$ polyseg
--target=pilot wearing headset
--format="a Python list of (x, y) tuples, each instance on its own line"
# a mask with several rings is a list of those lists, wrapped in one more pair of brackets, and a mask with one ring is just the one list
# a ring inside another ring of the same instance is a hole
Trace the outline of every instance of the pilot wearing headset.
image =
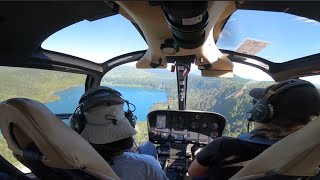
[[(123, 99), (122, 95), (117, 91), (111, 88), (105, 87), (96, 87), (87, 91), (80, 99), (79, 104), (71, 118), (71, 127), (76, 131), (93, 146), (100, 155), (110, 164), (112, 168), (119, 177), (124, 180), (129, 179), (145, 180), (158, 179), (167, 179), (165, 173), (163, 172), (159, 163), (154, 157), (148, 155), (125, 151), (132, 148), (134, 142), (133, 137), (136, 133), (135, 127), (135, 117), (130, 109), (130, 103)], [(127, 112), (124, 111), (123, 107), (125, 103), (129, 106)]]
[(249, 94), (253, 99), (253, 107), (250, 113), (249, 124), (252, 120), (254, 123), (254, 130), (249, 133), (242, 134), (238, 138), (226, 137), (222, 137), (215, 139), (198, 153), (195, 159), (189, 167), (188, 174), (193, 177), (200, 177), (206, 175), (211, 179), (216, 179), (220, 180), (229, 179), (243, 167), (246, 161), (253, 159), (274, 143), (299, 129), (305, 125), (315, 117), (319, 115), (320, 109), (320, 96), (316, 87), (309, 82), (298, 79), (291, 79), (274, 84), (266, 88), (256, 88), (251, 90)]

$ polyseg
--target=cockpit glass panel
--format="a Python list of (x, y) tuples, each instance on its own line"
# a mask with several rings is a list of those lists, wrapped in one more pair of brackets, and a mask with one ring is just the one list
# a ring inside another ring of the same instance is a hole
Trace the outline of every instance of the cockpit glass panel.
[(69, 26), (53, 34), (42, 43), (41, 47), (44, 49), (58, 52), (71, 55), (99, 63), (102, 63), (114, 57), (135, 51), (144, 50), (148, 48), (147, 44), (139, 33), (135, 28), (132, 23), (121, 15), (116, 15), (104, 18), (93, 21), (84, 20)]
[(299, 78), (307, 81), (308, 81), (312, 83), (319, 89), (320, 89), (320, 75), (314, 75), (310, 76), (301, 77)]
[(226, 23), (221, 33), (217, 43), (218, 48), (261, 57), (273, 62), (280, 63), (299, 58), (315, 54), (320, 53), (320, 36), (318, 32), (320, 31), (320, 23), (314, 20), (282, 12), (259, 11), (255, 10), (236, 10), (231, 16)]
[(156, 126), (157, 129), (162, 129), (166, 128), (166, 116), (164, 115), (157, 115), (157, 119)]

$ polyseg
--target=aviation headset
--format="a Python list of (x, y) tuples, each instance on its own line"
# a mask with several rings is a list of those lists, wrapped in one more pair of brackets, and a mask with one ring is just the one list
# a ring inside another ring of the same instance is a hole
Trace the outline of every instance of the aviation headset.
[(270, 102), (270, 98), (276, 96), (281, 93), (291, 88), (302, 87), (311, 87), (317, 89), (313, 84), (307, 81), (298, 79), (292, 79), (285, 81), (277, 84), (270, 88), (266, 94), (259, 100), (255, 103), (251, 111), (251, 115), (248, 120), (262, 123), (266, 123), (270, 121), (271, 121), (275, 114), (275, 111), (273, 106)]
[[(86, 125), (87, 121), (85, 117), (84, 112), (86, 112), (90, 110), (99, 106), (104, 105), (110, 106), (113, 105), (126, 103), (127, 105), (128, 110), (124, 114), (133, 128), (135, 128), (136, 121), (136, 117), (133, 113), (136, 109), (136, 108), (133, 104), (128, 101), (123, 99), (121, 93), (111, 88), (105, 87), (99, 87), (98, 89), (90, 93), (86, 94), (85, 94), (80, 98), (78, 107), (76, 108), (74, 112), (70, 118), (70, 124), (72, 129), (73, 129), (80, 134), (82, 132)], [(115, 118), (111, 119), (115, 125), (117, 121)], [(134, 108), (133, 110), (129, 109), (131, 104)]]

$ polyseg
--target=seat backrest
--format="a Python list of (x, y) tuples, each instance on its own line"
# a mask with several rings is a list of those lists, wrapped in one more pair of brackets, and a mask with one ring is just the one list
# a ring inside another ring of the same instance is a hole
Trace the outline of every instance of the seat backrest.
[(251, 161), (243, 168), (236, 174), (231, 178), (232, 180), (249, 179), (258, 179), (264, 177), (276, 175), (295, 177), (316, 176), (320, 171), (319, 167), (320, 163), (320, 117), (317, 117), (308, 124), (299, 130), (293, 133), (279, 141), (266, 150), (261, 154)]
[(51, 168), (74, 170), (80, 170), (99, 179), (120, 179), (114, 172), (107, 162), (97, 153), (91, 145), (78, 134), (65, 124), (47, 108), (41, 103), (33, 100), (22, 98), (14, 98), (1, 103), (0, 104), (0, 110), (1, 114), (0, 121), (0, 125), (1, 131), (8, 144), (8, 146), (19, 159), (23, 158), (25, 151), (30, 148), (36, 146), (42, 155), (41, 162), (45, 165)]

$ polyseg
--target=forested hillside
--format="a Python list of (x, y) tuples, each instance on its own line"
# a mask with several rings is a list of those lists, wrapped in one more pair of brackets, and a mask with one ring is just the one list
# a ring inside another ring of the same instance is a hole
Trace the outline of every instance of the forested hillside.
[[(248, 94), (249, 90), (255, 87), (265, 87), (271, 84), (273, 82), (265, 82), (253, 81), (236, 76), (235, 74), (233, 78), (207, 78), (191, 73), (189, 76), (188, 84), (187, 103), (187, 109), (194, 110), (210, 111), (217, 112), (225, 116), (227, 120), (227, 124), (225, 130), (225, 135), (236, 136), (242, 132), (247, 131), (247, 122), (245, 119), (245, 113), (250, 110), (252, 99)], [(103, 79), (103, 84), (106, 85), (128, 86), (135, 87), (147, 87), (165, 90), (168, 92), (168, 102), (164, 103), (158, 103), (150, 110), (161, 109), (166, 109), (170, 106), (170, 109), (178, 109), (177, 100), (177, 89), (175, 73), (171, 73), (166, 69), (147, 70), (137, 69), (133, 67), (125, 66), (121, 66), (110, 71)]]
[(168, 83), (175, 79), (175, 75), (174, 77), (175, 74), (170, 72), (166, 69), (151, 69), (153, 70), (148, 69), (142, 70), (144, 69), (137, 69), (133, 67), (127, 66), (121, 66), (116, 68), (115, 68), (110, 71), (106, 74), (102, 80), (102, 85), (118, 86), (133, 87), (142, 87), (159, 89), (163, 89), (168, 88)]
[[(246, 123), (244, 114), (250, 109), (252, 99), (248, 95), (248, 91), (254, 87), (265, 87), (273, 82), (262, 82), (252, 81), (235, 76), (232, 78), (205, 78), (192, 73), (189, 75), (187, 101), (187, 109), (218, 112), (226, 117), (227, 123), (224, 133), (225, 135), (236, 136), (240, 133), (246, 131)], [(81, 75), (50, 71), (29, 69), (8, 68), (0, 67), (0, 101), (12, 97), (27, 97), (39, 100), (43, 102), (47, 102), (58, 99), (54, 94), (56, 91), (63, 90), (69, 87), (84, 83), (85, 77)], [(168, 101), (165, 103), (157, 103), (149, 110), (162, 109), (178, 109), (177, 102), (177, 93), (176, 74), (170, 72), (166, 69), (138, 69), (128, 66), (120, 66), (110, 71), (102, 80), (103, 85), (152, 88), (156, 89), (165, 90), (168, 94)], [(0, 154), (5, 157), (12, 163), (17, 163), (7, 148), (3, 137), (0, 137)], [(139, 122), (136, 127), (140, 133), (135, 137), (139, 143), (147, 139), (146, 122)]]
[(44, 70), (23, 68), (4, 67), (0, 67), (0, 84), (1, 82), (0, 91), (0, 101), (5, 100), (9, 98), (20, 97), (25, 97), (30, 98), (44, 102), (48, 102), (53, 101), (58, 99), (59, 97), (54, 95), (55, 92), (67, 89), (67, 88), (81, 84), (84, 84), (86, 76), (82, 75), (61, 72)]

